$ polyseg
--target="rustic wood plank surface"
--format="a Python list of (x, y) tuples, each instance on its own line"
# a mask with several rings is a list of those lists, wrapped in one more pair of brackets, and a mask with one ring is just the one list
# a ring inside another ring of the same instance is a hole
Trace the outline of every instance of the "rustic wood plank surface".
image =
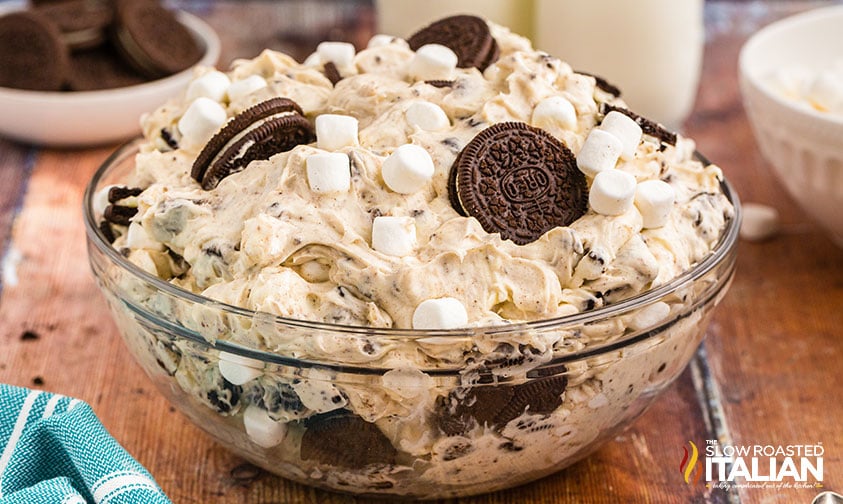
[[(774, 205), (783, 214), (784, 232), (774, 240), (759, 244), (741, 243), (737, 278), (714, 318), (707, 341), (707, 358), (699, 358), (677, 381), (633, 427), (587, 459), (558, 474), (519, 488), (471, 498), (442, 501), (457, 503), (664, 502), (809, 502), (818, 489), (775, 491), (750, 489), (722, 490), (684, 484), (678, 469), (683, 447), (690, 439), (699, 444), (725, 433), (737, 444), (825, 444), (825, 487), (843, 490), (841, 475), (843, 403), (836, 399), (843, 376), (843, 323), (843, 255), (786, 195), (757, 149), (740, 102), (735, 72), (738, 48), (752, 29), (746, 16), (757, 2), (709, 2), (707, 10), (711, 22), (702, 87), (695, 112), (686, 127), (701, 151), (721, 165), (743, 199)], [(304, 487), (264, 473), (224, 450), (178, 413), (157, 392), (126, 351), (87, 266), (81, 210), (81, 194), (91, 174), (116, 146), (77, 150), (36, 149), (0, 139), (0, 251), (20, 254), (19, 263), (11, 265), (18, 282), (4, 282), (0, 296), (0, 382), (49, 390), (89, 401), (112, 435), (149, 470), (175, 503), (236, 502), (275, 503), (353, 503), (365, 500)], [(185, 2), (185, 7), (207, 19), (219, 31), (225, 45), (221, 62), (252, 56), (263, 47), (283, 49), (304, 57), (337, 24), (343, 38), (365, 42), (367, 20), (355, 25), (334, 10), (331, 17), (308, 17), (308, 10), (285, 16), (269, 2), (255, 2), (255, 9), (244, 10), (241, 2)], [(719, 413), (699, 400), (705, 387), (698, 375), (710, 372), (720, 395), (724, 426), (710, 420)], [(791, 12), (830, 2), (780, 2), (752, 22), (758, 24)], [(286, 2), (287, 7), (302, 9), (303, 2)], [(232, 23), (248, 15), (249, 22)]]

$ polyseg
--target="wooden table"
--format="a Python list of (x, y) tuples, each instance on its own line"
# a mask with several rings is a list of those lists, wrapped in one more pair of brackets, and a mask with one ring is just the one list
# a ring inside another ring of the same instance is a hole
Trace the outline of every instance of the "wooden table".
[[(824, 444), (824, 488), (843, 491), (843, 402), (840, 394), (843, 372), (843, 254), (789, 198), (758, 151), (741, 104), (736, 77), (737, 50), (751, 31), (777, 17), (831, 2), (707, 2), (708, 40), (701, 88), (695, 111), (685, 128), (698, 142), (699, 150), (721, 165), (743, 200), (770, 204), (782, 212), (783, 233), (768, 243), (740, 243), (737, 277), (709, 329), (705, 346), (683, 375), (632, 428), (583, 462), (534, 484), (489, 495), (450, 501), (464, 503), (657, 502), (809, 502), (821, 489), (723, 489), (685, 484), (679, 469), (683, 446), (692, 440), (701, 447), (708, 439), (745, 444)], [(80, 201), (86, 181), (115, 145), (78, 149), (38, 148), (0, 140), (0, 243), (4, 256), (0, 313), (0, 382), (57, 392), (89, 401), (110, 432), (150, 471), (175, 503), (238, 502), (271, 503), (349, 503), (363, 500), (304, 487), (264, 473), (225, 451), (173, 409), (154, 389), (124, 347), (88, 268)], [(286, 49), (301, 57), (315, 45), (311, 33), (337, 35), (324, 20), (341, 26), (339, 34), (362, 43), (370, 32), (372, 11), (363, 0), (353, 6), (365, 15), (344, 23), (341, 9), (322, 1), (317, 7), (333, 15), (296, 20), (284, 7), (301, 17), (309, 12), (302, 2), (256, 4), (271, 14), (244, 8), (241, 2), (192, 2), (183, 4), (218, 28), (224, 43), (223, 64), (236, 57), (254, 55), (262, 46)], [(248, 22), (232, 23), (237, 17), (252, 16)]]

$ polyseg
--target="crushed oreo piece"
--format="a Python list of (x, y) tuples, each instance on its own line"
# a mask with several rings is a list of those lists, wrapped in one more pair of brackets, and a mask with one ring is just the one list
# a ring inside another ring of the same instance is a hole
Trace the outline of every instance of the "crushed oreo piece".
[(658, 123), (633, 112), (625, 108), (611, 105), (604, 103), (601, 107), (601, 112), (604, 116), (613, 110), (624, 114), (631, 118), (641, 127), (644, 134), (657, 138), (663, 143), (676, 146), (677, 138), (676, 133), (670, 131)]
[(109, 203), (116, 203), (126, 198), (138, 196), (144, 191), (140, 188), (130, 188), (123, 186), (114, 186), (109, 189), (108, 194), (108, 199)]
[(389, 440), (377, 426), (346, 410), (313, 416), (303, 422), (306, 429), (302, 437), (300, 453), (302, 459), (315, 461), (320, 464), (350, 468), (362, 468), (371, 464), (394, 464), (398, 452)]
[(343, 79), (337, 67), (333, 62), (329, 61), (323, 65), (323, 72), (325, 75), (334, 86)]
[(450, 88), (454, 86), (456, 81), (451, 80), (434, 79), (436, 80), (427, 80), (423, 82), (434, 87), (441, 88), (449, 87)]
[(131, 223), (131, 218), (137, 214), (138, 210), (137, 208), (124, 206), (120, 205), (110, 204), (105, 209), (103, 216), (106, 221), (113, 224), (127, 226)]
[(166, 144), (169, 147), (173, 150), (177, 150), (180, 146), (169, 130), (165, 128), (161, 128), (160, 133), (161, 138)]

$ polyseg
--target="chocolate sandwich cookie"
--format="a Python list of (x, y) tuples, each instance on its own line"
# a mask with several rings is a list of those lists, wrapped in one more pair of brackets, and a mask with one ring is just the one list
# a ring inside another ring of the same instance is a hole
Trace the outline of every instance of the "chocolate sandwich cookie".
[(107, 39), (107, 30), (113, 18), (113, 11), (110, 5), (104, 2), (85, 0), (73, 0), (43, 5), (34, 9), (37, 12), (50, 19), (60, 30), (63, 42), (72, 50), (92, 48), (101, 44)]
[(148, 81), (144, 77), (122, 60), (112, 47), (106, 45), (90, 49), (73, 52), (70, 57), (70, 67), (68, 75), (68, 83), (71, 90), (76, 91), (85, 91), (117, 88), (140, 84)]
[(287, 151), (298, 145), (310, 143), (315, 140), (315, 133), (312, 125), (303, 115), (301, 108), (293, 101), (286, 98), (274, 98), (250, 107), (233, 118), (207, 143), (193, 164), (191, 174), (206, 190), (212, 189), (226, 176), (241, 171), (252, 161), (269, 159), (274, 154)]
[(398, 452), (389, 440), (377, 426), (350, 412), (343, 410), (314, 416), (304, 421), (306, 429), (301, 440), (300, 456), (304, 460), (312, 460), (322, 464), (350, 468), (362, 468), (371, 464), (394, 464)]
[(487, 22), (480, 17), (468, 15), (456, 15), (439, 20), (418, 31), (407, 40), (411, 48), (415, 51), (426, 44), (438, 44), (446, 46), (455, 52), (458, 57), (458, 67), (462, 68), (475, 67), (482, 71), (499, 57), (499, 50), (496, 42), (490, 31)]
[(625, 108), (611, 105), (604, 103), (601, 107), (601, 112), (604, 116), (612, 111), (616, 111), (625, 114), (636, 122), (642, 129), (643, 133), (658, 139), (665, 144), (675, 145), (677, 140), (677, 135), (655, 121), (648, 119)]
[(178, 21), (174, 13), (163, 7), (157, 1), (114, 0), (114, 22), (112, 26), (112, 37), (114, 45), (125, 59), (137, 70), (149, 78), (158, 78), (179, 72), (195, 64), (202, 56), (202, 49), (187, 28)]
[(456, 389), (447, 396), (437, 397), (436, 408), (439, 429), (447, 436), (463, 435), (477, 426), (485, 426), (500, 431), (510, 422), (526, 412), (532, 414), (549, 415), (563, 403), (562, 395), (567, 387), (567, 379), (563, 374), (544, 378), (539, 378), (522, 384), (512, 385), (478, 385), (468, 388)]
[(574, 154), (557, 139), (543, 130), (518, 122), (497, 123), (482, 131), (470, 141), (460, 153), (451, 169), (451, 176), (455, 178), (451, 186), (456, 189), (456, 197), (450, 193), (450, 200), (455, 209), (476, 218), (488, 233), (500, 233), (502, 239), (509, 239), (520, 245), (533, 242), (552, 228), (568, 225), (588, 211), (588, 190), (585, 176), (577, 167)]
[(68, 66), (68, 50), (62, 42), (60, 30), (47, 18), (39, 13), (19, 11), (0, 17), (0, 87), (4, 87), (42, 91), (60, 91), (65, 83)]

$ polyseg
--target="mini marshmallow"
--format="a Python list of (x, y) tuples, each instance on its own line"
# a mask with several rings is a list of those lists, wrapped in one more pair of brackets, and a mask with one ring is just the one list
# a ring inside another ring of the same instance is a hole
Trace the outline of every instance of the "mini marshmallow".
[(829, 111), (836, 112), (838, 109), (843, 110), (843, 79), (834, 72), (830, 70), (826, 70), (819, 73), (813, 80), (808, 87), (806, 97), (812, 106), (822, 111)]
[(630, 329), (636, 331), (655, 328), (654, 327), (660, 322), (666, 319), (670, 313), (670, 306), (666, 303), (659, 301), (638, 310), (629, 320), (627, 324)]
[(220, 352), (218, 366), (220, 373), (226, 380), (234, 385), (242, 385), (262, 375), (262, 371), (263, 365), (260, 361), (228, 352)]
[(322, 65), (322, 60), (320, 54), (317, 52), (313, 52), (303, 61), (302, 65), (308, 67), (316, 67)]
[(743, 215), (739, 234), (742, 239), (750, 241), (762, 241), (773, 237), (778, 233), (780, 226), (779, 213), (775, 208), (765, 205), (750, 202), (742, 204), (742, 211)]
[(325, 153), (313, 154), (306, 159), (306, 171), (309, 185), (312, 191), (319, 194), (348, 191), (350, 187), (350, 162), (349, 158), (345, 153)]
[(266, 80), (262, 77), (258, 75), (253, 75), (241, 80), (235, 81), (228, 87), (227, 92), (229, 99), (232, 101), (238, 100), (247, 96), (258, 90), (267, 86)]
[(223, 100), (231, 82), (228, 76), (222, 72), (215, 70), (198, 77), (189, 84), (186, 93), (186, 100), (191, 101), (201, 97), (205, 97), (218, 102)]
[(668, 219), (675, 201), (675, 191), (671, 185), (661, 180), (648, 180), (638, 184), (635, 191), (634, 204), (642, 215), (644, 228), (658, 228), (664, 226)]
[(385, 34), (376, 34), (371, 37), (367, 44), (367, 49), (386, 46), (394, 43), (403, 42), (405, 46), (407, 44), (404, 40), (394, 36)]
[(593, 177), (602, 171), (614, 168), (623, 150), (623, 145), (620, 139), (611, 133), (595, 128), (590, 132), (583, 145), (576, 157), (578, 167), (585, 175)]
[(276, 421), (269, 416), (268, 412), (259, 406), (249, 405), (245, 410), (243, 414), (243, 421), (246, 433), (254, 443), (264, 448), (271, 448), (278, 445), (284, 440), (287, 432), (286, 423)]
[(569, 100), (561, 96), (552, 96), (542, 100), (537, 104), (532, 113), (531, 124), (536, 127), (541, 128), (557, 127), (569, 130), (574, 130), (577, 126), (577, 115), (574, 107)]
[(632, 207), (636, 189), (636, 180), (633, 175), (619, 170), (612, 169), (599, 172), (593, 180), (589, 195), (589, 204), (595, 212), (605, 215), (621, 215)]
[(184, 113), (178, 122), (178, 128), (182, 136), (183, 143), (187, 145), (197, 146), (204, 145), (211, 137), (226, 121), (227, 117), (225, 109), (217, 102), (207, 97), (200, 97), (193, 101)]
[(317, 141), (317, 147), (324, 150), (334, 151), (347, 146), (353, 146), (358, 145), (358, 120), (351, 116), (331, 114), (323, 114), (316, 117), (315, 122), (315, 126)]
[(160, 242), (151, 237), (144, 227), (140, 224), (136, 222), (131, 222), (128, 227), (126, 239), (126, 246), (133, 249), (164, 250), (164, 245)]
[(610, 111), (604, 118), (601, 124), (600, 129), (616, 136), (621, 142), (623, 148), (620, 154), (620, 158), (626, 160), (631, 160), (634, 156), (636, 150), (641, 141), (643, 133), (642, 129), (635, 120), (620, 112), (616, 111)]
[(451, 125), (449, 118), (442, 108), (435, 104), (427, 101), (418, 101), (411, 104), (405, 112), (405, 117), (408, 123), (421, 129), (427, 131), (439, 131), (450, 127)]
[(329, 42), (321, 42), (317, 47), (317, 52), (320, 56), (322, 62), (332, 62), (339, 68), (349, 67), (353, 65), (353, 62), (356, 52), (354, 45), (346, 42)]
[(437, 44), (427, 44), (418, 49), (410, 62), (408, 72), (411, 77), (420, 80), (451, 79), (457, 66), (458, 60), (458, 56), (449, 48), (443, 45)]
[(459, 300), (449, 297), (434, 299), (428, 299), (419, 304), (416, 308), (413, 315), (412, 324), (414, 329), (427, 329), (431, 330), (444, 329), (451, 329), (465, 326), (468, 322), (468, 318), (466, 310), (464, 306)]
[(390, 216), (379, 216), (374, 219), (372, 229), (372, 248), (377, 251), (391, 256), (402, 257), (410, 254), (414, 249), (416, 245), (416, 230), (415, 221), (412, 217)]
[(434, 172), (434, 165), (431, 157), (425, 149), (417, 145), (406, 144), (399, 147), (384, 160), (382, 167), (382, 176), (386, 184), (392, 191), (404, 194), (410, 194), (419, 190), (432, 179)]

